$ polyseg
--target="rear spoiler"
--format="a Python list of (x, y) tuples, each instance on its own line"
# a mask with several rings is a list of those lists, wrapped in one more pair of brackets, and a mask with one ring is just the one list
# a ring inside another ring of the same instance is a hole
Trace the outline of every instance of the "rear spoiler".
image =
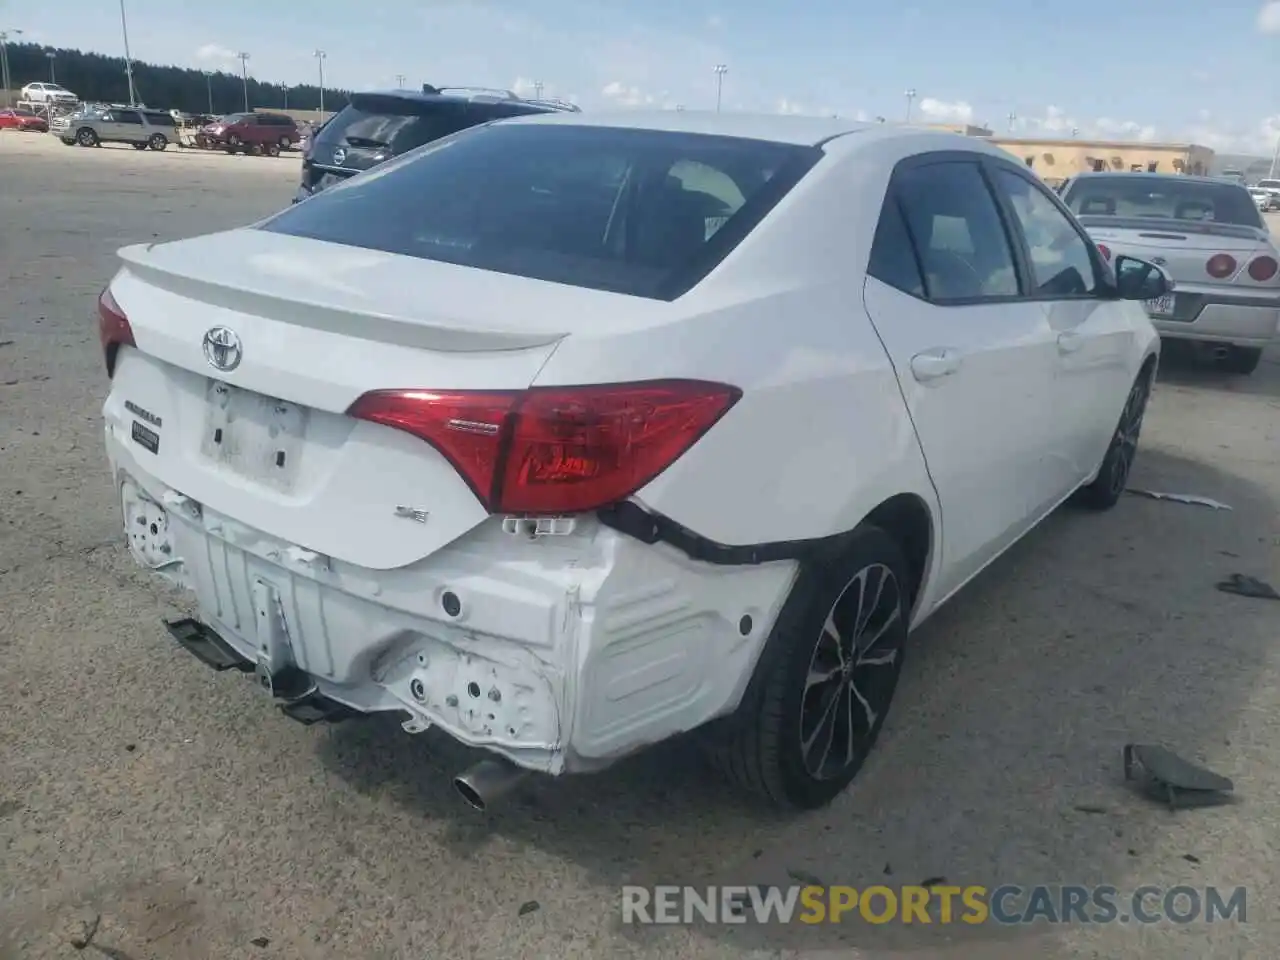
[(1177, 220), (1170, 218), (1138, 218), (1101, 215), (1078, 214), (1076, 218), (1086, 228), (1092, 227), (1189, 235), (1219, 236), (1243, 239), (1265, 239), (1269, 234), (1265, 227), (1256, 227), (1244, 224), (1233, 224), (1210, 221)]

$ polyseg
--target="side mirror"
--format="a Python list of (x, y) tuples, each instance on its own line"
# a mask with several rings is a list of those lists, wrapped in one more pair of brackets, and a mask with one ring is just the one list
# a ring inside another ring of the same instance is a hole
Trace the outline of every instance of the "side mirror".
[(1164, 296), (1174, 290), (1174, 282), (1158, 265), (1127, 255), (1117, 255), (1114, 264), (1117, 292), (1121, 299), (1130, 300), (1154, 300)]

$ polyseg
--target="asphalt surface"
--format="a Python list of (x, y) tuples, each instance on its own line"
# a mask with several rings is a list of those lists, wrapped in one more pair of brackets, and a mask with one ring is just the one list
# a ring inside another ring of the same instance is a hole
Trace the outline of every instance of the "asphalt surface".
[[(446, 740), (405, 735), (393, 721), (306, 728), (282, 718), (248, 680), (212, 673), (173, 645), (159, 620), (186, 606), (136, 568), (124, 548), (102, 448), (99, 406), (107, 388), (95, 332), (94, 299), (114, 270), (113, 252), (125, 243), (183, 237), (254, 220), (289, 202), (298, 170), (294, 159), (66, 148), (46, 137), (0, 133), (0, 959), (76, 956), (83, 923), (97, 924), (85, 956), (122, 958), (361, 957), (777, 957), (838, 948), (840, 957), (1272, 957), (1280, 924), (1274, 896), (1280, 877), (1280, 603), (1229, 596), (1213, 586), (1233, 571), (1280, 582), (1280, 368), (1273, 355), (1252, 378), (1232, 377), (1169, 358), (1151, 403), (1133, 486), (1213, 497), (1232, 511), (1129, 496), (1107, 516), (1060, 510), (919, 632), (882, 743), (854, 788), (826, 810), (791, 820), (768, 815), (724, 786), (684, 743), (662, 745), (599, 776), (530, 784), (489, 815), (462, 806), (448, 782), (472, 757)], [(838, 928), (636, 927), (620, 923), (621, 884), (801, 883), (797, 876), (834, 884), (911, 883), (944, 876), (951, 883), (1248, 886), (1247, 923), (993, 927), (847, 924)], [(1121, 781), (1121, 746), (1127, 741), (1160, 742), (1235, 779), (1237, 804), (1172, 812), (1135, 795)]]

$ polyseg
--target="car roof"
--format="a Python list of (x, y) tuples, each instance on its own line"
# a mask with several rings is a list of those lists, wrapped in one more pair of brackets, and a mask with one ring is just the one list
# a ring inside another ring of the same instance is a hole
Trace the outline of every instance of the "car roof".
[(897, 124), (779, 114), (719, 113), (711, 111), (668, 110), (591, 112), (593, 113), (550, 113), (504, 119), (503, 124), (551, 124), (713, 135), (770, 141), (805, 146), (819, 146), (831, 140), (853, 134), (862, 142), (902, 139), (928, 143), (930, 149), (944, 150), (948, 147), (1004, 157), (1009, 156), (981, 139), (949, 132)]
[(509, 96), (481, 93), (475, 94), (442, 92), (438, 93), (399, 89), (380, 89), (374, 90), (358, 91), (352, 95), (352, 99), (367, 97), (392, 98), (421, 103), (511, 104), (529, 108), (534, 111), (557, 113), (566, 111), (548, 103), (535, 100), (529, 100), (513, 95)]
[(1080, 180), (1113, 177), (1131, 178), (1152, 181), (1167, 181), (1190, 182), (1224, 185), (1233, 185), (1240, 186), (1237, 182), (1220, 177), (1139, 171), (1087, 171), (1071, 176), (1072, 180)]

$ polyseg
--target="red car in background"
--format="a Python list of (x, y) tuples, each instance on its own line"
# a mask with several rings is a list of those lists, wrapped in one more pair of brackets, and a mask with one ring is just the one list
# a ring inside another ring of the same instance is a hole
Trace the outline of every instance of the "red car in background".
[(23, 108), (6, 108), (0, 110), (0, 129), (13, 129), (25, 132), (48, 132), (49, 128), (47, 121), (30, 110)]
[(289, 150), (303, 138), (294, 121), (289, 115), (253, 112), (228, 115), (202, 127), (197, 136), (197, 145), (208, 148), (225, 149), (228, 153), (245, 152), (259, 152), (278, 157), (281, 150)]

